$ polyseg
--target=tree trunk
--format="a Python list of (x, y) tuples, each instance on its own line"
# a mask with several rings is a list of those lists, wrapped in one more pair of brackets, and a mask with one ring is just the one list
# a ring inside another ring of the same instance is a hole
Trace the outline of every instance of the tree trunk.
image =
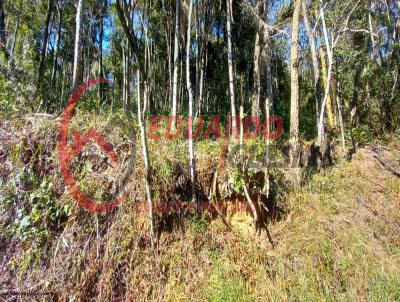
[(274, 102), (274, 95), (273, 86), (272, 75), (271, 64), (272, 66), (271, 58), (271, 54), (270, 43), (266, 41), (264, 48), (265, 63), (266, 73), (266, 98), (265, 102), (266, 116), (267, 120), (270, 117)]
[(124, 41), (122, 44), (122, 66), (122, 83), (121, 87), (122, 91), (122, 102), (124, 110), (127, 111), (126, 104), (126, 64), (126, 51)]
[[(197, 108), (197, 112), (196, 116), (202, 114), (202, 111), (204, 107), (204, 94), (205, 86), (204, 77), (206, 72), (208, 56), (208, 34), (206, 26), (206, 24), (199, 21), (201, 27), (200, 31), (201, 31), (202, 40), (201, 40), (203, 48), (200, 55), (200, 71), (198, 101)], [(206, 18), (206, 14), (205, 9), (203, 4), (202, 14), (203, 18)]]
[(200, 63), (200, 69), (199, 86), (198, 99), (197, 110), (197, 114), (195, 115), (201, 115), (202, 113), (203, 104), (204, 98), (204, 78), (207, 61), (208, 52), (207, 49), (207, 39), (204, 35), (203, 40), (204, 38), (203, 45), (205, 49), (201, 52)]
[(308, 18), (307, 11), (306, 1), (302, 0), (303, 18), (310, 45), (310, 48), (312, 59), (314, 75), (314, 84), (316, 96), (316, 113), (317, 129), (318, 127), (319, 110), (320, 106), (322, 97), (322, 90), (319, 65), (317, 52), (315, 44), (315, 38)]
[[(195, 47), (195, 65), (196, 69), (195, 76), (195, 94), (194, 92), (195, 105), (196, 107), (192, 110), (197, 113), (197, 107), (199, 103), (199, 90), (200, 68), (200, 57), (202, 46), (200, 40), (200, 36), (199, 29), (200, 31), (199, 16), (199, 1), (196, 1), (195, 12), (195, 43), (198, 47)], [(195, 112), (194, 115), (196, 115)]]
[[(180, 0), (176, 0), (175, 26), (174, 41), (174, 58), (173, 75), (172, 108), (172, 116), (176, 118), (177, 112), (177, 102), (178, 86), (178, 82), (179, 48), (179, 33), (180, 11)], [(174, 119), (171, 127), (173, 132), (176, 128), (176, 123), (175, 119)]]
[(399, 79), (399, 70), (395, 70), (393, 73), (393, 84), (391, 90), (391, 94), (390, 98), (385, 99), (383, 103), (385, 115), (385, 130), (390, 131), (390, 132), (394, 130), (395, 130), (395, 125), (396, 117), (393, 112), (393, 106), (399, 91), (398, 85)]
[(58, 16), (58, 27), (56, 39), (57, 40), (55, 49), (54, 54), (53, 66), (52, 70), (52, 74), (51, 79), (52, 87), (55, 88), (57, 72), (57, 67), (58, 53), (60, 45), (61, 38), (62, 20), (62, 12), (61, 7), (57, 6)]
[(49, 28), (52, 14), (53, 10), (53, 0), (48, 0), (48, 4), (47, 13), (46, 17), (44, 34), (41, 51), (40, 61), (39, 68), (38, 81), (39, 85), (42, 82), (44, 73), (44, 65), (46, 57), (49, 38)]
[(358, 103), (359, 94), (361, 87), (361, 76), (363, 68), (363, 66), (362, 65), (358, 65), (355, 70), (355, 74), (353, 88), (353, 94), (351, 104), (351, 118), (350, 123), (352, 128), (356, 128), (357, 120), (356, 115), (357, 117)]
[(299, 21), (301, 5), (301, 0), (295, 0), (294, 4), (294, 8), (292, 24), (292, 36), (291, 59), (291, 94), (290, 137), (290, 163), (292, 167), (298, 167), (300, 158), (299, 135), (299, 61), (298, 48), (299, 26)]
[[(321, 46), (320, 49), (320, 56), (322, 68), (323, 82), (325, 89), (329, 88), (325, 106), (328, 118), (328, 125), (330, 130), (335, 129), (336, 127), (336, 121), (335, 114), (333, 108), (333, 102), (332, 100), (333, 96), (331, 95), (332, 79), (333, 76), (332, 71), (329, 71), (329, 68), (332, 68), (331, 62), (329, 62), (329, 58), (327, 58), (326, 52)], [(329, 72), (331, 72), (330, 76)]]
[[(369, 28), (370, 34), (371, 43), (372, 51), (371, 58), (376, 61), (379, 66), (382, 66), (382, 57), (380, 49), (376, 47), (376, 41), (374, 36), (374, 32), (373, 23), (371, 12), (369, 12), (368, 17)], [(389, 23), (391, 23), (390, 13), (388, 9), (389, 19)], [(389, 29), (389, 33), (388, 36), (391, 36), (391, 34), (393, 31)], [(390, 25), (389, 28), (391, 27)]]
[(64, 104), (64, 98), (65, 86), (66, 68), (67, 68), (64, 60), (62, 60), (62, 79), (65, 79), (61, 81), (61, 92), (60, 97), (61, 109), (63, 108)]
[(169, 20), (167, 22), (166, 38), (166, 42), (168, 58), (168, 102), (169, 108), (173, 109), (172, 108), (172, 104), (173, 86), (173, 72), (172, 51), (172, 36), (170, 28), (171, 28)]
[(48, 36), (47, 43), (45, 49), (45, 53), (44, 58), (46, 59), (48, 55), (50, 40), (51, 34), (53, 30), (54, 22), (54, 10), (53, 8), (51, 14), (50, 19), (50, 23), (48, 32)]
[[(259, 116), (260, 112), (259, 112), (261, 89), (261, 68), (262, 62), (261, 58), (262, 48), (262, 26), (258, 25), (258, 29), (256, 35), (254, 52), (253, 65), (254, 65), (253, 78), (252, 101), (252, 116)], [(256, 0), (258, 18), (263, 19), (264, 11), (265, 0), (257, 1)]]
[(260, 80), (261, 82), (261, 46), (260, 35), (258, 31), (256, 34), (255, 48), (254, 53), (253, 66), (254, 64), (253, 78), (254, 84), (253, 82), (252, 103), (252, 115), (254, 116), (258, 116), (259, 114), (260, 97), (261, 89)]
[[(145, 52), (144, 63), (147, 76), (147, 80), (151, 78), (152, 70), (152, 60), (151, 56), (152, 56), (150, 44), (148, 37), (148, 30), (147, 26), (142, 26), (142, 27), (144, 31), (144, 37), (145, 45), (144, 50)], [(145, 117), (147, 113), (149, 116), (151, 113), (151, 106), (150, 102), (151, 92), (151, 81), (146, 81), (145, 90), (144, 94), (145, 96), (143, 109), (144, 115)], [(132, 19), (133, 21), (133, 16)]]
[[(115, 85), (116, 84), (112, 85), (112, 91), (111, 106), (111, 111), (114, 112), (115, 96)], [(112, 75), (113, 79), (114, 80), (112, 80), (114, 84), (115, 82), (115, 69)]]
[(197, 108), (197, 114), (195, 115), (201, 115), (202, 113), (203, 100), (204, 92), (204, 77), (205, 61), (205, 57), (207, 57), (207, 54), (203, 54), (201, 59), (200, 62), (200, 69), (199, 88), (199, 92)]
[[(141, 106), (141, 86), (143, 86), (144, 95), (143, 99), (146, 100), (147, 86), (147, 75), (146, 63), (142, 58), (135, 35), (134, 35), (130, 25), (131, 23), (129, 18), (127, 18), (126, 7), (123, 7), (121, 1), (117, 0), (116, 5), (117, 16), (122, 24), (122, 26), (127, 37), (132, 51), (135, 55), (138, 69), (137, 72), (137, 90), (138, 94), (137, 98), (138, 116), (140, 128), (145, 174), (145, 184), (148, 207), (148, 211), (150, 228), (150, 233), (152, 245), (154, 248), (157, 238), (155, 233), (153, 211), (153, 206), (151, 190), (150, 171), (149, 155), (147, 143), (146, 128)], [(146, 38), (145, 43), (146, 48), (148, 42)]]
[(9, 57), (9, 55), (7, 49), (7, 34), (5, 24), (5, 14), (3, 6), (3, 0), (0, 0), (0, 51), (4, 53), (7, 60)]
[[(271, 52), (269, 38), (269, 34), (270, 35), (269, 31), (265, 31), (264, 36), (264, 45), (263, 54), (265, 63), (266, 73), (266, 92), (265, 107), (266, 121), (270, 121), (271, 111), (273, 108), (273, 89), (271, 69)], [(270, 192), (270, 180), (269, 175), (270, 153), (270, 139), (268, 134), (265, 142), (266, 143), (265, 160), (265, 168), (264, 172), (265, 178), (265, 185), (263, 189), (264, 194), (269, 198)], [(270, 125), (266, 122), (268, 129), (268, 133), (271, 129)]]
[(255, 229), (257, 230), (258, 228), (258, 223), (259, 217), (257, 209), (249, 193), (247, 186), (248, 181), (247, 172), (244, 168), (243, 155), (243, 143), (244, 133), (243, 124), (244, 116), (243, 101), (243, 97), (242, 99), (242, 103), (240, 107), (240, 160), (241, 176), (244, 181), (244, 185), (243, 187), (246, 199), (247, 202), (253, 214), (254, 224)]
[[(104, 29), (104, 18), (106, 14), (107, 6), (107, 0), (104, 0), (104, 3), (102, 3), (102, 10), (100, 23), (99, 36), (99, 77), (104, 77), (103, 62), (103, 49)], [(101, 103), (105, 102), (104, 101), (104, 87), (101, 83), (99, 86), (99, 98)]]
[(75, 35), (74, 56), (73, 74), (72, 81), (72, 90), (76, 89), (79, 83), (79, 67), (80, 63), (81, 45), (81, 26), (82, 10), (83, 0), (78, 0), (76, 19), (75, 25), (76, 25), (75, 31)]
[(340, 130), (341, 132), (341, 136), (342, 144), (343, 154), (346, 154), (346, 147), (345, 134), (343, 118), (342, 111), (342, 107), (340, 98), (341, 92), (341, 84), (339, 79), (337, 82), (337, 90), (336, 100), (338, 113)]
[(11, 61), (13, 58), (13, 57), (16, 45), (18, 30), (19, 25), (20, 21), (20, 14), (18, 14), (17, 21), (14, 28), (13, 39), (13, 41), (9, 54)]
[(16, 45), (18, 30), (20, 22), (22, 10), (22, 0), (20, 0), (19, 5), (19, 9), (16, 23), (14, 29), (13, 38), (13, 42), (11, 48), (9, 52), (9, 57), (11, 61), (13, 58), (14, 53)]
[(122, 71), (123, 75), (122, 90), (122, 95), (123, 107), (126, 112), (131, 112), (130, 93), (130, 53), (129, 48), (127, 49), (126, 43), (123, 43), (122, 50)]
[[(331, 82), (332, 78), (333, 58), (333, 50), (330, 45), (325, 20), (323, 8), (321, 7), (320, 12), (323, 28), (325, 43), (326, 50), (328, 58), (328, 69), (326, 79), (325, 89), (325, 93), (321, 108), (318, 131), (318, 140), (317, 142), (318, 146), (322, 147), (324, 140), (324, 124), (325, 108), (327, 108), (328, 114), (332, 114), (332, 107), (328, 107), (328, 102), (331, 100), (330, 95)], [(334, 120), (330, 120), (330, 126), (334, 125)], [(331, 101), (329, 105), (332, 105)], [(328, 118), (331, 119), (332, 117)]]
[[(141, 72), (137, 71), (137, 84), (138, 82), (137, 91), (137, 106), (139, 123), (141, 136), (142, 150), (145, 172), (145, 186), (148, 209), (151, 239), (152, 246), (154, 247), (156, 242), (156, 238), (154, 226), (153, 208), (153, 204), (151, 191), (150, 178), (150, 168), (148, 148), (145, 123), (141, 107), (141, 82), (145, 87), (146, 83), (141, 81), (140, 77), (140, 73)], [(143, 89), (145, 95), (146, 89)], [(144, 100), (146, 97), (144, 94)]]
[(231, 106), (232, 124), (232, 134), (235, 139), (238, 137), (238, 131), (236, 113), (236, 106), (234, 80), (234, 72), (233, 61), (232, 44), (231, 29), (232, 17), (232, 13), (231, 0), (226, 0), (227, 10), (227, 38), (228, 50), (227, 52), (228, 56), (229, 90)]
[(191, 176), (192, 194), (192, 201), (196, 201), (196, 191), (195, 164), (194, 146), (193, 129), (194, 120), (193, 107), (193, 94), (191, 81), (190, 76), (190, 59), (191, 37), (191, 27), (192, 9), (193, 5), (192, 0), (189, 0), (188, 25), (187, 35), (186, 56), (186, 74), (187, 88), (189, 99), (189, 109), (188, 130), (189, 150), (190, 172)]

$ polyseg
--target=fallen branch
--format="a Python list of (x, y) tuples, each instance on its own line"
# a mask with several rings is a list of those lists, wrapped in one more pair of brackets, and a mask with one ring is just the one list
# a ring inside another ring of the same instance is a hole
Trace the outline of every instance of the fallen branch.
[(396, 162), (386, 157), (377, 147), (373, 148), (374, 156), (385, 168), (394, 174), (398, 177), (400, 177), (400, 165)]
[(254, 221), (256, 229), (258, 228), (258, 215), (257, 210), (254, 203), (251, 198), (247, 188), (247, 186), (245, 183), (244, 187), (244, 191), (247, 202), (249, 205), (252, 211), (254, 219)]

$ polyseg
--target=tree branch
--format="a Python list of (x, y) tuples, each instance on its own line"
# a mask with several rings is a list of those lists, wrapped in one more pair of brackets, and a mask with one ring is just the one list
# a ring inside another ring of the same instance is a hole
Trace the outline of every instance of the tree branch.
[(129, 17), (126, 16), (126, 5), (124, 5), (125, 9), (122, 7), (121, 0), (116, 0), (116, 7), (117, 15), (121, 23), (125, 33), (127, 37), (132, 50), (135, 55), (140, 74), (142, 79), (146, 79), (146, 76), (143, 57), (140, 51), (140, 49), (137, 41), (135, 35), (134, 30), (131, 26), (131, 24), (129, 21)]

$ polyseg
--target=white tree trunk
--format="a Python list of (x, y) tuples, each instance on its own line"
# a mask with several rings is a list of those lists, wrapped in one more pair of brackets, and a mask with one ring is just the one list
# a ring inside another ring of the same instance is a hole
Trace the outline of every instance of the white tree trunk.
[(187, 35), (186, 56), (186, 73), (187, 87), (189, 99), (189, 123), (188, 127), (189, 135), (188, 140), (189, 138), (189, 154), (190, 168), (192, 191), (192, 201), (196, 201), (195, 182), (196, 182), (195, 177), (195, 162), (194, 149), (193, 126), (194, 122), (193, 105), (193, 94), (191, 81), (190, 76), (190, 60), (191, 38), (191, 25), (192, 11), (193, 5), (192, 0), (189, 0), (188, 25)]
[(316, 97), (316, 108), (317, 126), (318, 128), (319, 112), (319, 108), (322, 96), (321, 87), (321, 82), (319, 64), (316, 47), (315, 46), (315, 41), (314, 34), (309, 21), (307, 13), (307, 8), (306, 1), (302, 0), (303, 16), (305, 18), (303, 18), (310, 45), (310, 48), (312, 59), (314, 75), (314, 81)]
[(332, 76), (333, 58), (333, 52), (332, 54), (333, 49), (331, 48), (327, 31), (324, 14), (323, 8), (321, 8), (320, 11), (321, 19), (323, 28), (326, 50), (327, 48), (328, 62), (328, 72), (327, 81), (325, 89), (325, 92), (323, 101), (321, 105), (321, 109), (320, 113), (318, 131), (318, 140), (317, 142), (318, 146), (322, 146), (324, 138), (324, 121), (325, 109), (328, 97), (329, 97), (330, 88)]
[(80, 43), (81, 45), (81, 26), (82, 8), (83, 0), (78, 0), (77, 11), (76, 16), (76, 20), (75, 24), (76, 24), (75, 36), (74, 57), (73, 75), (72, 82), (72, 88), (73, 90), (77, 87), (78, 83), (79, 61), (80, 59), (81, 48)]
[[(272, 84), (271, 65), (271, 57), (268, 40), (269, 36), (269, 32), (264, 36), (268, 37), (265, 43), (264, 51), (263, 49), (266, 63), (266, 69), (267, 75), (266, 74), (267, 85), (267, 93), (265, 101), (265, 107), (266, 121), (270, 121), (271, 112), (273, 105), (273, 88)], [(265, 160), (265, 168), (264, 172), (265, 176), (265, 185), (263, 189), (265, 195), (269, 198), (270, 192), (269, 170), (270, 158), (270, 143), (271, 145), (270, 139), (268, 134), (265, 142), (266, 143)], [(269, 122), (267, 125), (269, 134), (270, 128)]]
[[(264, 43), (262, 53), (262, 59), (265, 63), (266, 73), (266, 87), (265, 112), (265, 120), (269, 121), (271, 115), (271, 111), (273, 107), (273, 86), (271, 66), (271, 55), (270, 32), (265, 26), (263, 29), (263, 41)], [(269, 135), (266, 138), (265, 143), (266, 147), (265, 151), (264, 172), (264, 185), (263, 192), (268, 198), (270, 194), (269, 166), (270, 164), (270, 140)], [(263, 15), (268, 7), (268, 1), (264, 1)], [(268, 134), (272, 125), (267, 124), (268, 129), (266, 129)]]
[(229, 85), (229, 89), (231, 105), (232, 125), (232, 133), (234, 138), (237, 138), (238, 130), (236, 120), (236, 111), (235, 106), (236, 106), (234, 82), (234, 70), (233, 63), (232, 42), (231, 33), (232, 13), (231, 0), (226, 0), (227, 8), (227, 36), (228, 52)]
[[(140, 129), (142, 148), (142, 152), (144, 164), (145, 172), (145, 183), (146, 197), (148, 206), (148, 210), (150, 229), (152, 246), (154, 247), (156, 239), (154, 227), (153, 206), (151, 191), (151, 187), (149, 178), (150, 176), (150, 168), (148, 152), (148, 146), (147, 141), (145, 121), (144, 121), (141, 103), (141, 86), (140, 73), (138, 69), (137, 74), (137, 106)], [(144, 89), (145, 94), (147, 89)], [(146, 97), (144, 94), (144, 101)], [(146, 83), (143, 84), (146, 86)]]
[[(172, 116), (176, 117), (177, 111), (177, 102), (178, 86), (178, 82), (179, 48), (179, 28), (180, 16), (179, 18), (180, 12), (180, 0), (176, 0), (176, 9), (175, 32), (174, 37), (175, 35), (174, 42), (174, 56), (173, 77), (172, 99)], [(174, 119), (171, 127), (173, 131), (176, 129), (176, 120)]]
[(200, 115), (201, 113), (202, 106), (203, 102), (203, 98), (204, 80), (204, 55), (202, 55), (202, 57), (200, 60), (200, 74), (199, 85), (199, 89), (197, 109), (197, 114), (195, 115)]
[(126, 90), (125, 88), (126, 82), (125, 76), (126, 76), (125, 68), (126, 70), (126, 62), (125, 57), (126, 57), (124, 44), (122, 43), (122, 79), (122, 101), (124, 109), (126, 109), (125, 105), (126, 103), (126, 98), (125, 94)]

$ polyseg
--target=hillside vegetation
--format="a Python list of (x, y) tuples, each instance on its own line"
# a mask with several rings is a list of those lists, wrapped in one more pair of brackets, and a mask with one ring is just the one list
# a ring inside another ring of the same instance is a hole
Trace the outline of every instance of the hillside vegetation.
[(400, 0), (0, 0), (0, 301), (305, 301), (400, 301)]
[[(53, 291), (59, 299), (94, 300), (102, 301), (124, 299), (132, 300), (199, 301), (334, 300), (396, 301), (400, 299), (400, 180), (377, 161), (370, 146), (361, 147), (350, 161), (340, 161), (320, 174), (310, 175), (301, 186), (279, 193), (275, 205), (281, 209), (280, 214), (270, 218), (269, 228), (274, 244), (269, 243), (265, 231), (256, 235), (250, 211), (232, 211), (222, 217), (205, 212), (200, 215), (183, 209), (160, 214), (160, 235), (158, 248), (152, 250), (146, 224), (147, 214), (141, 198), (144, 189), (139, 186), (135, 193), (111, 214), (98, 215), (85, 211), (73, 201), (64, 186), (57, 165), (54, 137), (49, 137), (44, 130), (58, 125), (47, 118), (28, 118), (27, 123), (12, 129), (10, 124), (3, 124), (1, 130), (2, 145), (1, 226), (1, 260), (2, 287)], [(399, 141), (384, 148), (387, 157), (400, 162)], [(198, 153), (207, 157), (208, 162), (218, 159), (219, 153)], [(179, 161), (171, 147), (169, 168)], [(185, 177), (185, 172), (178, 169), (166, 177)], [(160, 168), (154, 178), (163, 179), (163, 172)], [(225, 208), (236, 201), (227, 199)]]

